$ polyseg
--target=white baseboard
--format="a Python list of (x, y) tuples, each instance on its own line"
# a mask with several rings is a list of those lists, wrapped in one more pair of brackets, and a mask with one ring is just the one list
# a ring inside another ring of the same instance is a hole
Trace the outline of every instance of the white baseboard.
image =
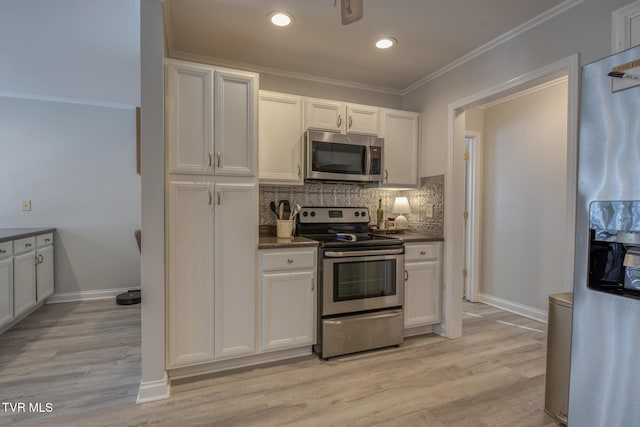
[(46, 304), (58, 303), (75, 302), (83, 301), (102, 300), (114, 298), (118, 295), (127, 291), (140, 288), (131, 287), (131, 288), (108, 289), (87, 291), (65, 292), (56, 292), (46, 300)]
[(532, 319), (540, 322), (547, 323), (548, 313), (544, 311), (531, 307), (497, 297), (482, 293), (479, 296), (479, 301), (486, 304), (506, 311)]
[(147, 382), (142, 381), (140, 384), (139, 391), (137, 398), (136, 403), (145, 403), (153, 401), (168, 399), (170, 396), (170, 387), (166, 371), (162, 380), (151, 381)]

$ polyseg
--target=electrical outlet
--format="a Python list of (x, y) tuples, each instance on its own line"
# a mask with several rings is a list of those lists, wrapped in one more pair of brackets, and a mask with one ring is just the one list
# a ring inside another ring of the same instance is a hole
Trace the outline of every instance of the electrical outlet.
[(433, 204), (426, 204), (425, 207), (425, 214), (427, 218), (432, 218), (433, 216)]
[(22, 203), (22, 211), (31, 211), (31, 200), (23, 200)]

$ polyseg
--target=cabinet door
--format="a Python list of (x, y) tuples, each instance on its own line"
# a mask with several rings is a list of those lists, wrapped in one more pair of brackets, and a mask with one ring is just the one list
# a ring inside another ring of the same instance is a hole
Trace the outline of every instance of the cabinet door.
[(434, 324), (440, 322), (440, 309), (441, 305), (440, 296), (440, 269), (440, 261), (428, 261), (430, 262), (410, 263), (406, 263), (405, 267), (407, 274), (407, 279), (405, 282), (405, 328)]
[(213, 174), (213, 168), (213, 72), (210, 67), (171, 62), (166, 64), (166, 95), (165, 106), (166, 116), (169, 169), (169, 173), (206, 174)]
[(216, 291), (215, 306), (215, 358), (223, 358), (249, 354), (255, 352), (256, 322), (256, 272), (255, 265), (257, 242), (257, 210), (258, 200), (256, 184), (215, 184), (215, 204), (215, 287)]
[(418, 160), (419, 114), (408, 112), (389, 110), (385, 110), (382, 128), (382, 134), (384, 138), (384, 185), (392, 186), (415, 187), (418, 185)]
[(53, 294), (54, 290), (54, 251), (53, 246), (46, 246), (38, 249), (37, 248), (36, 255), (38, 262), (36, 270), (36, 284), (37, 291), (36, 293), (38, 302), (42, 301)]
[(259, 173), (260, 183), (273, 184), (302, 185), (303, 181), (302, 171), (303, 159), (303, 154), (302, 101), (300, 97), (262, 91), (260, 92), (259, 113)]
[(14, 309), (15, 318), (19, 316), (32, 308), (36, 305), (36, 278), (35, 251), (31, 251), (20, 255), (14, 256)]
[(262, 334), (261, 347), (262, 351), (275, 350), (315, 344), (315, 297), (314, 275), (312, 271), (305, 272), (273, 273), (263, 273), (262, 278)]
[(378, 108), (367, 106), (348, 104), (347, 107), (347, 120), (346, 127), (347, 133), (352, 133), (365, 134), (377, 136), (378, 132)]
[(331, 131), (345, 133), (345, 104), (333, 101), (312, 99), (305, 100), (305, 129), (311, 129)]
[(213, 269), (214, 249), (212, 191), (212, 183), (172, 181), (169, 183), (168, 216), (167, 228), (168, 232), (167, 252), (168, 262), (168, 351), (168, 367), (175, 367), (213, 360), (214, 354), (214, 284)]
[(258, 116), (257, 110), (258, 106), (258, 78), (256, 74), (229, 70), (215, 70), (215, 144), (215, 174), (229, 176), (256, 176)]
[(13, 287), (14, 283), (13, 278), (13, 258), (11, 257), (0, 260), (0, 328), (13, 320)]

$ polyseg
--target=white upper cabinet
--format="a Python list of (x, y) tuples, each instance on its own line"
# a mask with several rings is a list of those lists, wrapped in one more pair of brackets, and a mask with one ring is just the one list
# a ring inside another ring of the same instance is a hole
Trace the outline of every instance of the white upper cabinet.
[(396, 187), (417, 187), (419, 178), (418, 168), (419, 144), (419, 114), (413, 112), (385, 109), (382, 113), (382, 119), (380, 133), (384, 140), (384, 159), (383, 186)]
[(276, 184), (303, 185), (303, 147), (304, 135), (302, 123), (302, 97), (264, 91), (260, 91), (259, 100), (259, 178), (261, 184)]
[(215, 70), (215, 104), (214, 108), (215, 120), (215, 137), (214, 141), (215, 153), (215, 174), (227, 176), (256, 176), (257, 148), (256, 142), (258, 127), (257, 97), (258, 93), (257, 74), (230, 70)]
[(166, 65), (166, 99), (165, 103), (169, 162), (169, 173), (198, 174), (228, 176), (255, 176), (257, 164), (257, 136), (258, 116), (257, 112), (258, 74), (178, 61), (167, 60)]
[(305, 99), (305, 128), (309, 129), (322, 130), (344, 133), (353, 133), (374, 135), (378, 135), (378, 108), (376, 107), (353, 104), (346, 104), (341, 102), (317, 99)]
[(346, 104), (346, 132), (350, 133), (367, 134), (376, 136), (378, 131), (378, 108), (369, 106), (350, 104)]
[(213, 92), (212, 88), (213, 74), (211, 67), (192, 64), (170, 62), (166, 64), (166, 100), (165, 104), (167, 137), (169, 142), (169, 173), (206, 174), (213, 174)]

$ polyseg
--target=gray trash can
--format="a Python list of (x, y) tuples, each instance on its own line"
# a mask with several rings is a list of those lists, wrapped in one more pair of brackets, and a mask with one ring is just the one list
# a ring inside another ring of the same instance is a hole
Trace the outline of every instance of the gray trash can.
[(560, 293), (549, 296), (546, 373), (545, 392), (545, 412), (558, 421), (566, 425), (568, 420), (570, 361), (572, 323), (573, 293)]

